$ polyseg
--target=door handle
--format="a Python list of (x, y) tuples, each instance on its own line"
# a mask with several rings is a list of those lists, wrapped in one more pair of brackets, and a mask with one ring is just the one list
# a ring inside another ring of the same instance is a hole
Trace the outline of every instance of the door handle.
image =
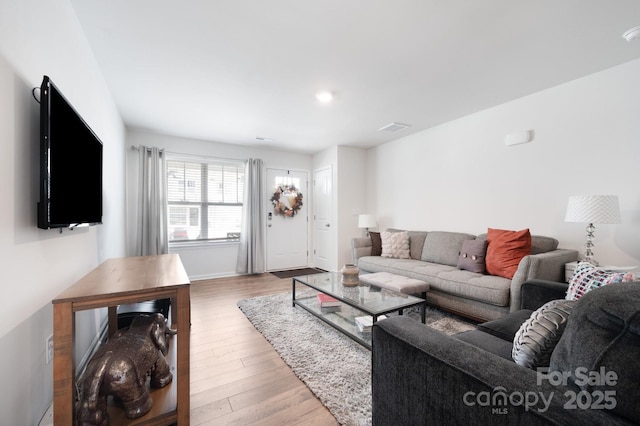
[(324, 226), (329, 227), (330, 227), (330, 224), (328, 223)]

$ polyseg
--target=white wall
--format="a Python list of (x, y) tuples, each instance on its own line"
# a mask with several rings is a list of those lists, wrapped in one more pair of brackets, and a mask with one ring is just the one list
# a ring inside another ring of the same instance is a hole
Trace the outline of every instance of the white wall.
[[(190, 139), (158, 134), (138, 129), (127, 129), (127, 147), (141, 145), (162, 147), (168, 152), (173, 153), (232, 159), (245, 160), (249, 158), (259, 158), (263, 160), (265, 168), (278, 168), (305, 171), (311, 176), (311, 155), (271, 150), (258, 147), (240, 146), (214, 142)], [(238, 243), (224, 243), (200, 247), (171, 249), (171, 252), (179, 253), (185, 269), (191, 280), (205, 279), (236, 275), (236, 266)], [(136, 152), (127, 148), (127, 166), (128, 182), (132, 182), (131, 174), (137, 158)], [(129, 241), (130, 254), (134, 243)], [(132, 221), (136, 219), (129, 216), (127, 220)], [(129, 196), (127, 203), (133, 202)], [(307, 234), (311, 234), (310, 227)]]
[(352, 263), (350, 243), (352, 237), (359, 236), (364, 236), (364, 230), (357, 228), (358, 215), (368, 213), (367, 206), (366, 191), (362, 190), (366, 187), (366, 151), (361, 149), (341, 146), (338, 150), (337, 178), (338, 206), (338, 241), (337, 248), (338, 270), (346, 263)]
[[(474, 233), (486, 232), (487, 227), (510, 229), (530, 228), (532, 233), (552, 236), (560, 240), (560, 247), (583, 250), (585, 225), (564, 222), (568, 196), (573, 195), (619, 195), (623, 223), (619, 225), (596, 225), (595, 256), (601, 263), (612, 265), (640, 265), (640, 72), (640, 59), (435, 127), (373, 149), (368, 152), (369, 207), (379, 215), (380, 228), (395, 227), (408, 229), (460, 231)], [(534, 129), (535, 139), (529, 144), (506, 147), (503, 140), (508, 133)]]
[[(4, 301), (0, 314), (0, 365), (4, 366), (0, 390), (0, 423), (15, 425), (36, 424), (52, 400), (52, 364), (45, 365), (45, 340), (52, 332), (52, 311), (51, 300), (93, 268), (104, 258), (124, 255), (124, 127), (68, 0), (0, 0), (0, 134), (0, 183), (0, 269), (4, 272), (0, 284)], [(40, 85), (43, 74), (49, 75), (64, 94), (103, 141), (105, 164), (104, 226), (60, 232), (53, 230), (41, 230), (36, 228), (36, 203), (38, 199), (39, 153), (39, 107), (31, 95), (32, 88)], [(100, 324), (101, 316), (88, 312), (77, 320), (78, 349), (88, 344)]]
[(352, 237), (364, 235), (362, 230), (357, 227), (358, 215), (367, 213), (366, 174), (367, 160), (365, 149), (342, 146), (335, 146), (315, 154), (313, 160), (314, 172), (328, 167), (332, 168), (333, 187), (332, 200), (333, 216), (332, 237), (335, 242), (334, 252), (330, 254), (331, 270), (337, 271), (341, 269), (344, 264), (352, 262), (350, 243)]

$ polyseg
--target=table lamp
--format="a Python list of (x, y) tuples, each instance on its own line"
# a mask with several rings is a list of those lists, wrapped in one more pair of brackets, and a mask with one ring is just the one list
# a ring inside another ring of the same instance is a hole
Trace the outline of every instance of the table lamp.
[(596, 266), (599, 264), (593, 257), (593, 253), (592, 249), (594, 246), (593, 241), (595, 229), (594, 224), (617, 224), (621, 223), (618, 197), (609, 195), (589, 195), (587, 196), (570, 196), (565, 219), (566, 222), (587, 223), (586, 232), (586, 248), (584, 260)]
[(358, 216), (358, 228), (365, 228), (366, 230), (366, 235), (369, 236), (369, 228), (373, 228), (377, 227), (377, 224), (375, 216), (370, 214), (362, 214)]

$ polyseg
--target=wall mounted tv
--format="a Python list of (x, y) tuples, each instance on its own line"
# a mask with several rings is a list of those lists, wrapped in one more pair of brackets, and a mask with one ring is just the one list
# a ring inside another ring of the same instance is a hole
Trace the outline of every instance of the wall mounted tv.
[(44, 76), (40, 90), (40, 199), (38, 205), (38, 227), (43, 229), (58, 228), (73, 228), (82, 225), (102, 224), (102, 168), (103, 146), (100, 140), (54, 84), (48, 76)]

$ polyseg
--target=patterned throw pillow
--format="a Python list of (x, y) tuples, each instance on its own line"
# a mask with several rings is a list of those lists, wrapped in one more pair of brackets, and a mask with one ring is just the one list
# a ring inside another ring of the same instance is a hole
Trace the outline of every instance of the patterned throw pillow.
[(630, 282), (635, 280), (635, 275), (632, 273), (613, 272), (600, 269), (587, 262), (579, 262), (570, 281), (566, 296), (566, 300), (577, 300), (586, 293), (594, 289), (605, 285), (624, 282)]
[(529, 319), (523, 323), (513, 339), (512, 358), (517, 364), (527, 368), (534, 369), (538, 367), (548, 367), (550, 363), (550, 358), (564, 331), (570, 314), (576, 302), (559, 299), (547, 303), (532, 313)]
[(399, 232), (390, 232), (386, 231), (381, 233), (382, 247), (382, 251), (381, 256), (391, 258), (406, 259), (410, 259), (410, 254), (409, 235), (407, 231)]

